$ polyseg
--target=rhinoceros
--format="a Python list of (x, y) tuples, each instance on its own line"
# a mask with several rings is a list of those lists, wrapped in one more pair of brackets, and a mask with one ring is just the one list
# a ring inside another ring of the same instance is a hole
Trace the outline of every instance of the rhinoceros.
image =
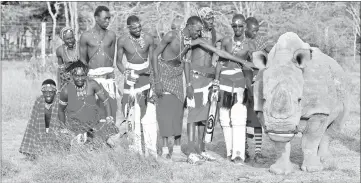
[[(349, 112), (349, 103), (346, 74), (340, 65), (332, 58), (325, 54), (319, 49), (314, 47), (310, 47), (309, 44), (302, 41), (296, 33), (288, 32), (279, 37), (277, 42), (268, 55), (261, 52), (253, 52), (253, 63), (259, 70), (254, 86), (254, 108), (263, 127), (264, 131), (275, 144), (277, 152), (277, 161), (270, 167), (270, 171), (277, 174), (287, 174), (293, 172), (293, 166), (290, 160), (290, 142), (298, 132), (302, 132), (302, 148), (304, 157), (301, 169), (309, 172), (316, 171), (320, 171), (324, 168), (322, 163), (326, 157), (330, 157), (329, 146), (330, 140), (334, 137), (333, 134), (340, 132), (347, 116)], [(300, 129), (300, 124), (305, 124), (303, 129)]]

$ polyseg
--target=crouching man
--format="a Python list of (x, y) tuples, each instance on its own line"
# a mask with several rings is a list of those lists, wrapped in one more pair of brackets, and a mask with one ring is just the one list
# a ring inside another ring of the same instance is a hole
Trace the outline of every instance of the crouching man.
[(55, 142), (56, 138), (56, 133), (60, 128), (60, 124), (58, 120), (58, 102), (56, 92), (56, 83), (51, 79), (46, 79), (42, 84), (41, 90), (43, 94), (37, 97), (31, 113), (31, 117), (27, 125), (22, 142), (20, 147), (19, 152), (24, 154), (32, 160), (36, 158), (44, 149)]
[[(101, 144), (106, 143), (111, 146), (115, 145), (112, 136), (117, 134), (119, 132), (118, 128), (114, 124), (114, 120), (111, 115), (111, 111), (109, 103), (109, 99), (103, 88), (95, 80), (88, 78), (87, 74), (88, 72), (88, 68), (82, 61), (77, 61), (70, 65), (66, 70), (67, 72), (71, 72), (73, 78), (72, 82), (69, 82), (62, 90), (60, 94), (59, 107), (59, 118), (69, 131), (77, 136), (78, 142), (82, 139), (81, 144), (89, 141), (98, 142)], [(103, 103), (105, 107), (107, 116), (105, 119), (100, 119), (99, 108), (97, 105), (95, 96), (97, 96)], [(67, 112), (67, 121), (65, 118), (65, 112)]]

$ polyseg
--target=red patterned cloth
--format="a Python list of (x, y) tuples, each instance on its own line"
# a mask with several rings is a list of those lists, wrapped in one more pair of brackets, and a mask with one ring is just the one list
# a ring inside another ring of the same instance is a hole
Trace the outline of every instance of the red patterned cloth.
[(58, 119), (58, 103), (59, 95), (55, 95), (54, 102), (51, 108), (51, 118), (49, 126), (49, 130), (46, 134), (45, 119), (45, 100), (43, 96), (39, 96), (36, 100), (32, 109), (31, 116), (26, 128), (22, 142), (20, 148), (18, 152), (33, 155), (37, 155), (41, 153), (43, 149), (55, 143), (56, 135), (62, 125)]
[(268, 43), (266, 37), (262, 36), (257, 36), (254, 40), (256, 45), (256, 49), (257, 51), (262, 50), (264, 50), (268, 45)]
[[(183, 83), (183, 67), (180, 65), (179, 67), (175, 67), (168, 64), (164, 63), (164, 61), (159, 61), (158, 64), (159, 66), (160, 80), (163, 86), (163, 91), (168, 92), (176, 96), (182, 103), (184, 102)], [(152, 71), (150, 77), (151, 86), (154, 92), (154, 76)], [(154, 93), (153, 98), (155, 95)]]

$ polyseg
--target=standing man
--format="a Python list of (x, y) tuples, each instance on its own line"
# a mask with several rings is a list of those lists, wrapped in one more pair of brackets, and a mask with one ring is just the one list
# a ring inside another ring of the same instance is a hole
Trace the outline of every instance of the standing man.
[[(208, 88), (211, 86), (214, 79), (215, 70), (213, 66), (215, 61), (216, 55), (211, 51), (204, 48), (200, 46), (195, 46), (197, 47), (192, 48), (192, 65), (191, 63), (192, 70), (191, 79), (192, 77), (191, 83), (187, 83), (187, 89), (192, 86), (194, 89), (194, 100), (187, 102), (189, 109), (187, 124), (188, 145), (191, 152), (192, 157), (197, 157), (200, 159), (210, 160), (212, 161), (216, 159), (205, 151), (205, 144), (203, 141), (204, 126), (208, 116), (210, 106), (208, 102)], [(208, 7), (204, 7), (199, 10), (199, 15), (202, 21), (203, 27), (201, 34), (201, 39), (205, 42), (210, 45), (215, 46), (220, 49), (220, 40), (224, 37), (216, 31), (214, 27), (214, 14), (213, 10)], [(198, 140), (195, 137), (196, 130), (198, 133)], [(192, 156), (193, 153), (198, 156)], [(216, 42), (218, 45), (216, 46)]]
[[(242, 163), (245, 159), (246, 126), (247, 110), (244, 104), (244, 96), (246, 84), (246, 80), (242, 70), (247, 68), (242, 68), (239, 64), (228, 60), (217, 63), (217, 67), (222, 67), (221, 73), (216, 73), (216, 79), (220, 78), (221, 101), (220, 104), (220, 122), (223, 132), (225, 140), (227, 152), (227, 159), (237, 163)], [(234, 36), (225, 37), (222, 41), (222, 49), (241, 59), (246, 61), (250, 57), (256, 46), (250, 39), (246, 38), (244, 30), (246, 26), (244, 15), (237, 14), (233, 16), (231, 25), (234, 32)]]
[[(152, 64), (153, 72), (151, 76), (152, 87), (154, 87), (156, 96), (155, 99), (157, 103), (157, 108), (156, 113), (159, 129), (160, 136), (162, 137), (162, 157), (168, 159), (172, 159), (176, 161), (186, 159), (181, 151), (181, 140), (184, 105), (183, 78), (183, 71), (185, 72), (186, 80), (189, 83), (189, 64), (184, 64), (190, 62), (189, 58), (190, 54), (188, 53), (187, 58), (184, 58), (185, 54), (189, 51), (191, 45), (191, 40), (194, 40), (198, 38), (202, 29), (201, 20), (197, 16), (192, 16), (187, 21), (187, 26), (182, 30), (173, 30), (165, 34), (153, 55)], [(169, 152), (168, 145), (168, 137), (174, 137), (174, 143), (172, 156)], [(187, 93), (187, 97), (192, 94)]]
[[(141, 145), (141, 134), (137, 134), (141, 131), (140, 128), (142, 123), (145, 144), (146, 148), (146, 156), (149, 154), (157, 158), (157, 149), (156, 145), (157, 139), (157, 130), (155, 105), (149, 101), (150, 84), (149, 77), (149, 62), (148, 58), (153, 58), (153, 52), (154, 44), (153, 37), (147, 33), (143, 33), (139, 18), (133, 15), (128, 17), (127, 21), (127, 25), (129, 29), (129, 34), (119, 38), (117, 42), (117, 66), (120, 72), (125, 75), (124, 88), (122, 102), (122, 108), (126, 117), (130, 106), (130, 97), (135, 97), (135, 110), (140, 110), (134, 113), (141, 116), (135, 116), (135, 125), (134, 144), (132, 144), (130, 148), (140, 153), (142, 152)], [(127, 60), (126, 66), (123, 63), (123, 56), (125, 53)], [(131, 89), (131, 84), (134, 88), (134, 90)]]
[[(254, 135), (249, 134), (250, 137), (254, 138), (255, 146), (255, 155), (254, 159), (256, 163), (262, 163), (264, 158), (261, 152), (262, 142), (262, 127), (259, 121), (258, 122), (257, 114), (254, 110), (253, 93), (253, 87), (251, 86), (248, 95), (249, 93), (249, 100), (247, 112), (247, 126), (253, 128)], [(267, 53), (272, 49), (272, 47), (269, 43), (266, 38), (258, 34), (259, 28), (259, 24), (256, 18), (252, 17), (248, 17), (246, 20), (247, 27), (245, 33), (246, 33), (246, 37), (250, 39), (255, 42), (256, 46), (256, 51), (263, 51)], [(258, 72), (257, 71), (253, 72), (246, 70), (247, 76), (248, 74), (250, 78), (252, 78), (251, 82), (253, 85), (254, 79), (255, 77)], [(248, 157), (248, 152), (247, 155)]]
[[(184, 69), (187, 86), (187, 90), (186, 90), (188, 99), (193, 99), (193, 94), (194, 90), (191, 81), (191, 59), (191, 54), (189, 51), (191, 47), (199, 44), (203, 47), (219, 55), (239, 62), (243, 61), (223, 51), (219, 50), (202, 40), (196, 38), (200, 36), (203, 25), (201, 19), (197, 16), (192, 16), (187, 21), (186, 27), (182, 30), (168, 32), (163, 38), (153, 55), (152, 64), (153, 72), (151, 76), (151, 82), (157, 97), (155, 97), (157, 104), (157, 120), (159, 124), (160, 135), (163, 137), (163, 146), (162, 150), (164, 158), (170, 158), (174, 159), (183, 158), (180, 146), (183, 112), (184, 98), (182, 74)], [(168, 137), (172, 137), (174, 135), (175, 141), (172, 155), (169, 154), (168, 145)], [(182, 57), (186, 54), (186, 59)]]
[[(202, 34), (202, 37), (194, 42), (201, 42), (199, 46), (195, 46), (192, 50), (191, 76), (190, 83), (187, 82), (187, 90), (194, 90), (194, 96), (188, 97), (187, 102), (189, 110), (187, 128), (188, 140), (188, 144), (190, 152), (190, 159), (194, 158), (193, 161), (199, 161), (200, 159), (211, 160), (216, 160), (210, 154), (205, 152), (205, 144), (203, 141), (204, 126), (208, 117), (210, 105), (208, 100), (209, 92), (209, 88), (213, 85), (218, 85), (219, 81), (215, 80), (215, 68), (213, 65), (219, 57), (229, 59), (250, 67), (253, 64), (247, 63), (243, 60), (236, 57), (225, 51), (220, 50), (221, 43), (219, 41), (224, 37), (215, 31), (213, 25), (214, 19), (213, 12), (210, 8), (206, 7), (200, 10), (199, 13), (202, 18), (205, 29)], [(198, 139), (195, 139), (195, 131), (198, 131)], [(195, 130), (197, 126), (198, 130)], [(217, 48), (214, 47), (215, 44)]]
[(56, 53), (58, 60), (58, 77), (57, 81), (58, 85), (58, 89), (61, 90), (62, 87), (71, 80), (71, 74), (66, 72), (65, 73), (66, 66), (67, 67), (72, 63), (78, 60), (79, 60), (79, 52), (78, 47), (76, 43), (76, 39), (75, 38), (73, 29), (69, 27), (64, 27), (60, 32), (60, 38), (63, 40), (64, 44), (60, 46), (56, 49)]
[[(117, 108), (116, 98), (117, 96), (117, 92), (115, 84), (113, 63), (115, 50), (116, 36), (114, 32), (107, 29), (109, 25), (110, 19), (110, 13), (108, 8), (104, 6), (98, 6), (94, 13), (96, 24), (92, 29), (83, 33), (80, 38), (80, 60), (85, 64), (89, 66), (89, 71), (88, 76), (96, 81), (103, 86), (107, 93), (110, 97), (109, 99), (111, 108), (111, 115), (115, 119)], [(102, 117), (105, 117), (105, 107), (100, 100), (97, 100), (97, 104), (101, 109), (100, 113)]]

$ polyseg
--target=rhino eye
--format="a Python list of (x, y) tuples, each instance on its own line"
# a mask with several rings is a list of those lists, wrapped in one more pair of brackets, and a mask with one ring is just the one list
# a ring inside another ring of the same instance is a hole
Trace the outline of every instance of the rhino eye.
[(301, 98), (298, 98), (298, 103), (302, 102), (301, 101)]

